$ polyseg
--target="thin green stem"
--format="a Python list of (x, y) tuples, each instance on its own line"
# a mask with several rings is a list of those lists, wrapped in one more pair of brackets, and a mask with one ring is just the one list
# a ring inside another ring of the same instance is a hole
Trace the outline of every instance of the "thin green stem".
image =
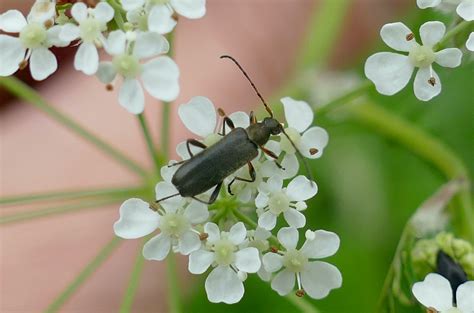
[(77, 276), (61, 293), (48, 307), (45, 312), (49, 313), (58, 312), (63, 305), (90, 276), (99, 268), (102, 264), (115, 250), (119, 245), (121, 241), (118, 237), (114, 237), (102, 248), (96, 256)]
[(15, 77), (0, 77), (0, 84), (17, 97), (31, 104), (64, 126), (94, 145), (99, 149), (129, 169), (141, 176), (146, 178), (147, 174), (145, 170), (118, 150), (107, 143), (89, 131), (84, 128), (78, 123), (59, 111), (49, 104), (32, 88)]
[(25, 204), (33, 202), (46, 201), (59, 201), (72, 200), (96, 197), (107, 197), (112, 196), (112, 197), (126, 194), (141, 193), (145, 191), (144, 187), (138, 187), (134, 188), (108, 188), (92, 190), (77, 190), (57, 191), (45, 193), (32, 194), (26, 195), (18, 195), (5, 197), (0, 199), (0, 205), (14, 205)]
[(179, 296), (180, 290), (178, 280), (177, 270), (176, 257), (172, 252), (167, 257), (167, 263), (166, 261), (167, 269), (168, 293), (168, 297), (169, 313), (181, 313), (181, 304)]
[(120, 4), (119, 4), (114, 0), (107, 0), (107, 2), (114, 10), (114, 20), (117, 25), (118, 28), (123, 30), (125, 21), (124, 23), (123, 15), (121, 15), (125, 12)]
[(311, 303), (304, 298), (299, 297), (294, 294), (289, 295), (284, 298), (286, 299), (294, 305), (303, 313), (319, 313), (320, 311), (314, 307)]
[(137, 117), (139, 121), (144, 138), (151, 158), (155, 168), (156, 172), (159, 173), (160, 167), (160, 161), (152, 139), (146, 119), (143, 113), (142, 113), (137, 116)]
[(171, 107), (171, 103), (165, 102), (163, 102), (162, 105), (161, 131), (160, 134), (160, 148), (162, 153), (165, 158), (169, 158), (170, 152), (170, 119)]
[(440, 42), (437, 43), (434, 47), (434, 51), (438, 51), (444, 48), (448, 45), (449, 41), (457, 35), (468, 28), (468, 27), (473, 25), (474, 24), (470, 21), (462, 21), (453, 28), (447, 32)]

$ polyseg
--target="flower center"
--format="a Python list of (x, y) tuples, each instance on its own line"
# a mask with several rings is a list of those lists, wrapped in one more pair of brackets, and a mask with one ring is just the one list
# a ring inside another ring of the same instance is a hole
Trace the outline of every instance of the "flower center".
[(215, 260), (218, 265), (220, 265), (224, 266), (229, 265), (233, 263), (235, 259), (235, 255), (234, 253), (237, 249), (235, 245), (227, 239), (221, 239), (215, 243), (214, 244)]
[(25, 47), (31, 49), (40, 47), (47, 39), (47, 32), (44, 26), (39, 23), (30, 23), (21, 30), (19, 37)]
[(409, 53), (409, 58), (413, 65), (417, 67), (424, 68), (430, 66), (435, 60), (435, 54), (432, 48), (431, 47), (423, 46), (418, 45), (411, 49)]
[(141, 70), (141, 64), (140, 64), (138, 59), (131, 55), (125, 54), (121, 55), (119, 55), (114, 58), (112, 62), (117, 72), (124, 77), (128, 78), (132, 78), (137, 77)]
[(302, 271), (304, 267), (308, 262), (308, 259), (299, 251), (295, 249), (291, 250), (288, 250), (283, 257), (283, 265), (289, 270), (296, 273)]
[(187, 219), (182, 215), (174, 213), (170, 213), (163, 215), (160, 221), (160, 228), (162, 232), (168, 235), (179, 237), (181, 235), (189, 229), (190, 225)]
[[(301, 136), (299, 132), (295, 129), (290, 127), (291, 128), (286, 128), (285, 131), (296, 146), (298, 146), (301, 141)], [(280, 143), (281, 149), (286, 152), (292, 154), (296, 152), (293, 146), (290, 142), (286, 137), (287, 136), (281, 136)]]
[(88, 43), (95, 41), (99, 36), (102, 30), (103, 26), (100, 21), (94, 18), (90, 17), (81, 22), (79, 29), (80, 27), (80, 36), (84, 42), (90, 42)]
[(271, 195), (269, 199), (268, 204), (269, 209), (272, 213), (277, 214), (277, 215), (286, 211), (289, 209), (290, 201), (285, 193), (281, 192), (279, 192)]

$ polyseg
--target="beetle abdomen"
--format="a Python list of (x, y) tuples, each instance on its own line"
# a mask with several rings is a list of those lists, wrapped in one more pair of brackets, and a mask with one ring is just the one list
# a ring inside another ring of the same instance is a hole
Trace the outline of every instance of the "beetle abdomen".
[(258, 154), (257, 146), (249, 139), (246, 131), (242, 128), (236, 128), (218, 142), (212, 146), (202, 151), (194, 156), (186, 162), (177, 170), (172, 179), (172, 183), (176, 186), (181, 196), (186, 197), (196, 196), (208, 190), (221, 182), (227, 177), (256, 157)]

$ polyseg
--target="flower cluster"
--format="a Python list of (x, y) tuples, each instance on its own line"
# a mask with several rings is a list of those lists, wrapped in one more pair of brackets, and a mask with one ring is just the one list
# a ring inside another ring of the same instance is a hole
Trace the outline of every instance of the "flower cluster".
[[(171, 101), (177, 98), (179, 91), (179, 70), (177, 64), (166, 55), (169, 49), (169, 43), (163, 35), (172, 31), (177, 24), (178, 14), (188, 18), (201, 18), (205, 13), (205, 0), (194, 1), (182, 0), (122, 0), (120, 5), (115, 1), (110, 1), (114, 6), (105, 1), (98, 2), (94, 7), (88, 7), (84, 2), (70, 1), (75, 3), (58, 3), (54, 0), (36, 0), (27, 17), (17, 10), (10, 10), (0, 15), (0, 30), (9, 34), (0, 34), (0, 76), (9, 76), (29, 65), (31, 76), (36, 80), (44, 80), (53, 74), (58, 68), (58, 62), (51, 49), (57, 47), (78, 46), (74, 61), (74, 68), (88, 75), (95, 75), (112, 90), (115, 82), (120, 83), (118, 98), (120, 105), (133, 114), (138, 114), (144, 111), (145, 98), (143, 88), (154, 98), (164, 101)], [(111, 61), (101, 61), (101, 48), (110, 56)]]
[[(459, 48), (442, 48), (445, 44), (446, 26), (440, 21), (430, 21), (423, 24), (419, 31), (421, 43), (416, 40), (414, 32), (401, 22), (385, 24), (380, 31), (381, 39), (391, 48), (402, 53), (382, 52), (371, 55), (365, 63), (365, 74), (375, 85), (378, 92), (384, 95), (394, 95), (404, 88), (409, 82), (415, 70), (416, 72), (413, 87), (415, 96), (422, 101), (428, 101), (440, 94), (442, 86), (441, 81), (433, 67), (434, 63), (443, 67), (454, 68), (460, 66), (463, 53)], [(470, 0), (417, 0), (418, 6), (422, 9), (435, 6), (454, 7), (459, 16), (467, 22), (474, 20), (474, 1)], [(474, 51), (474, 33), (471, 33), (466, 43), (467, 50)]]
[[(306, 201), (315, 196), (318, 190), (316, 183), (303, 175), (297, 175), (299, 168), (297, 154), (301, 153), (301, 157), (315, 159), (321, 156), (328, 142), (328, 134), (322, 127), (312, 126), (314, 116), (310, 106), (305, 102), (282, 98), (287, 125), (282, 131), (287, 135), (272, 136), (251, 163), (256, 173), (251, 174), (246, 166), (237, 170), (224, 180), (224, 187), (213, 204), (205, 204), (213, 192), (213, 188), (195, 197), (182, 197), (172, 181), (176, 171), (194, 155), (203, 150), (186, 142), (178, 144), (176, 151), (182, 161), (172, 161), (161, 169), (162, 181), (158, 182), (155, 189), (157, 202), (148, 203), (139, 199), (130, 199), (121, 204), (119, 220), (114, 225), (115, 234), (126, 239), (143, 237), (159, 229), (159, 233), (145, 244), (143, 254), (146, 259), (163, 260), (170, 251), (189, 256), (189, 271), (194, 274), (202, 274), (212, 268), (204, 284), (210, 302), (236, 303), (244, 296), (244, 282), (249, 273), (257, 273), (262, 280), (271, 282), (271, 287), (281, 295), (286, 295), (296, 288), (297, 296), (307, 295), (315, 299), (324, 298), (331, 290), (342, 286), (342, 276), (334, 265), (317, 260), (334, 255), (339, 247), (339, 238), (334, 232), (306, 230), (306, 242), (298, 249), (299, 230), (306, 225), (306, 218), (302, 212), (307, 209)], [(223, 111), (215, 108), (212, 102), (204, 97), (195, 97), (178, 108), (179, 116), (186, 127), (197, 136), (202, 146), (210, 147), (222, 140), (223, 134), (232, 131), (229, 124), (220, 123), (217, 115), (224, 115)], [(228, 116), (234, 127), (249, 130), (252, 125), (262, 125), (243, 112), (235, 112)], [(267, 149), (271, 151), (272, 157), (264, 153)], [(279, 228), (274, 237), (271, 232)]]

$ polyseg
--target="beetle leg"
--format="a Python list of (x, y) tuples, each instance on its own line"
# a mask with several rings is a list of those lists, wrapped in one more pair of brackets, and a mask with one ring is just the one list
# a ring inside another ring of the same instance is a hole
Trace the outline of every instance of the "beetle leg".
[(262, 145), (260, 146), (259, 146), (262, 151), (269, 156), (274, 159), (275, 159), (275, 161), (274, 161), (278, 168), (285, 170), (285, 169), (277, 160), (278, 160), (278, 156), (273, 152), (267, 149)]
[(175, 194), (171, 194), (173, 195), (167, 196), (165, 197), (157, 200), (154, 202), (158, 203), (165, 200), (172, 198), (176, 196), (178, 196), (181, 194), (177, 193)]
[(251, 178), (250, 179), (239, 177), (234, 177), (230, 183), (228, 184), (227, 189), (230, 195), (234, 195), (231, 190), (231, 188), (232, 184), (236, 181), (253, 182), (256, 180), (256, 172), (254, 167), (252, 163), (250, 162), (247, 163), (247, 164), (249, 168), (249, 174)]
[(209, 205), (214, 203), (216, 200), (220, 190), (223, 183), (224, 182), (219, 182), (221, 183), (217, 184), (210, 197), (208, 201), (205, 201), (200, 199), (195, 196), (192, 197), (193, 199), (205, 204)]
[(186, 144), (187, 150), (190, 156), (193, 157), (194, 155), (191, 150), (190, 148), (190, 144), (191, 145), (201, 148), (206, 149), (207, 147), (208, 146), (195, 139), (188, 139), (187, 141), (186, 139)]
[(218, 108), (218, 112), (221, 117), (223, 117), (222, 134), (220, 135), (224, 136), (226, 135), (225, 130), (225, 126), (227, 123), (227, 125), (232, 131), (235, 127), (235, 126), (233, 122), (226, 114), (223, 110), (224, 109)]
[(255, 116), (253, 111), (251, 111), (249, 117), (250, 124), (256, 124), (257, 122), (256, 116)]

